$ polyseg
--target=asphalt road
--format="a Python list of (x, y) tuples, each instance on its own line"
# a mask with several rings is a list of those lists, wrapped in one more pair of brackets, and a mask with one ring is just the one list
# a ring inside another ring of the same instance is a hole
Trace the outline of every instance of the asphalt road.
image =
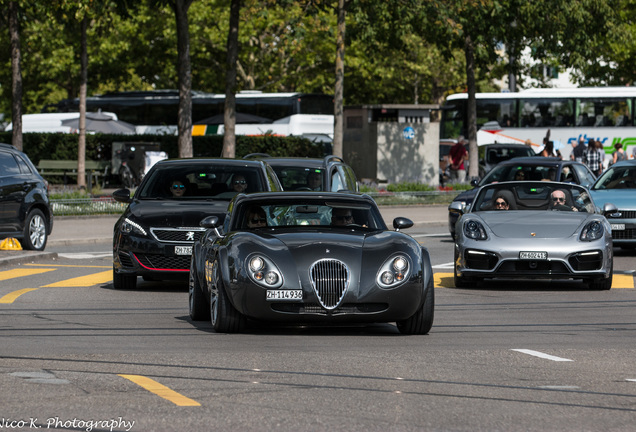
[(473, 289), (456, 289), (452, 284), (452, 245), (444, 221), (433, 220), (433, 209), (420, 209), (414, 213), (424, 215), (409, 233), (430, 250), (436, 275), (436, 314), (433, 328), (428, 336), (401, 336), (392, 324), (338, 327), (301, 327), (253, 326), (240, 335), (215, 334), (208, 322), (191, 322), (187, 314), (187, 283), (140, 281), (135, 291), (119, 291), (112, 288), (110, 240), (97, 240), (97, 228), (108, 221), (93, 222), (92, 237), (82, 233), (78, 221), (71, 224), (82, 241), (51, 241), (49, 254), (30, 262), (3, 263), (0, 273), (0, 428), (78, 430), (180, 431), (185, 430), (300, 431), (420, 431), (636, 431), (636, 327), (633, 253), (617, 251), (616, 269), (621, 281), (609, 291), (589, 291), (580, 283), (496, 282)]

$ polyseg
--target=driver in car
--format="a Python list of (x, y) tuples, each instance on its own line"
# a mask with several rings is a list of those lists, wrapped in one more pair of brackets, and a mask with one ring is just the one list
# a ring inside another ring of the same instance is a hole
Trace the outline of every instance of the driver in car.
[(331, 223), (332, 226), (345, 226), (354, 223), (354, 220), (350, 209), (340, 208), (335, 208), (332, 210)]

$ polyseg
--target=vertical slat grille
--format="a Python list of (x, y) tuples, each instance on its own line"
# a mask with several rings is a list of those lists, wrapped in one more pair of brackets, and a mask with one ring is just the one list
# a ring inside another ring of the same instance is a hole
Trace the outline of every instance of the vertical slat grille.
[(349, 284), (349, 271), (346, 265), (339, 260), (329, 259), (324, 259), (314, 263), (311, 268), (310, 272), (312, 284), (322, 306), (327, 309), (334, 309), (339, 305), (344, 296)]

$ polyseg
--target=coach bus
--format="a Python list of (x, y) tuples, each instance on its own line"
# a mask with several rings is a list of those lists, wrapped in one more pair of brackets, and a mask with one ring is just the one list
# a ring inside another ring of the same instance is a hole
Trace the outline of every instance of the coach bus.
[[(262, 135), (268, 133), (278, 135), (303, 135), (311, 138), (322, 137), (321, 141), (333, 139), (334, 109), (333, 97), (325, 94), (295, 93), (265, 93), (258, 91), (241, 91), (236, 96), (236, 134)], [(154, 91), (132, 91), (108, 93), (87, 98), (87, 111), (106, 111), (115, 113), (120, 120), (136, 125), (138, 133), (176, 133), (177, 126), (179, 95), (178, 90), (158, 90)], [(223, 134), (223, 118), (225, 95), (192, 91), (193, 135)], [(42, 111), (53, 112), (78, 112), (79, 99), (66, 99), (52, 106), (48, 106)]]
[[(602, 142), (608, 160), (616, 143), (621, 143), (626, 152), (631, 155), (636, 143), (636, 129), (634, 121), (634, 108), (636, 101), (636, 87), (600, 87), (596, 88), (550, 89), (533, 89), (512, 93), (476, 93), (476, 113), (479, 145), (496, 142), (515, 143), (531, 143), (537, 153), (543, 146), (543, 140), (549, 129), (550, 137), (565, 159), (570, 156), (573, 143), (577, 143), (581, 138), (587, 142), (589, 138)], [(440, 141), (455, 139), (460, 135), (467, 136), (467, 92), (448, 96), (442, 108), (440, 131)]]

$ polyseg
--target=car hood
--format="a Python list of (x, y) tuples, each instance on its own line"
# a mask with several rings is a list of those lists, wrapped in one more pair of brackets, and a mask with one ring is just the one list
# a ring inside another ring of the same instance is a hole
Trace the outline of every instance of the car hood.
[(617, 208), (622, 210), (629, 209), (636, 209), (636, 190), (632, 189), (614, 189), (610, 190), (591, 190), (590, 193), (596, 206), (602, 208), (605, 203), (609, 203), (614, 204)]
[(568, 238), (577, 233), (582, 222), (589, 217), (589, 213), (554, 211), (492, 211), (490, 212), (482, 212), (480, 216), (496, 236), (509, 239), (534, 237), (539, 238)]
[(160, 226), (183, 227), (198, 227), (201, 220), (207, 216), (216, 215), (223, 217), (229, 203), (228, 201), (200, 201), (150, 200), (132, 201), (129, 207), (128, 214), (138, 221), (148, 226), (155, 227)]

